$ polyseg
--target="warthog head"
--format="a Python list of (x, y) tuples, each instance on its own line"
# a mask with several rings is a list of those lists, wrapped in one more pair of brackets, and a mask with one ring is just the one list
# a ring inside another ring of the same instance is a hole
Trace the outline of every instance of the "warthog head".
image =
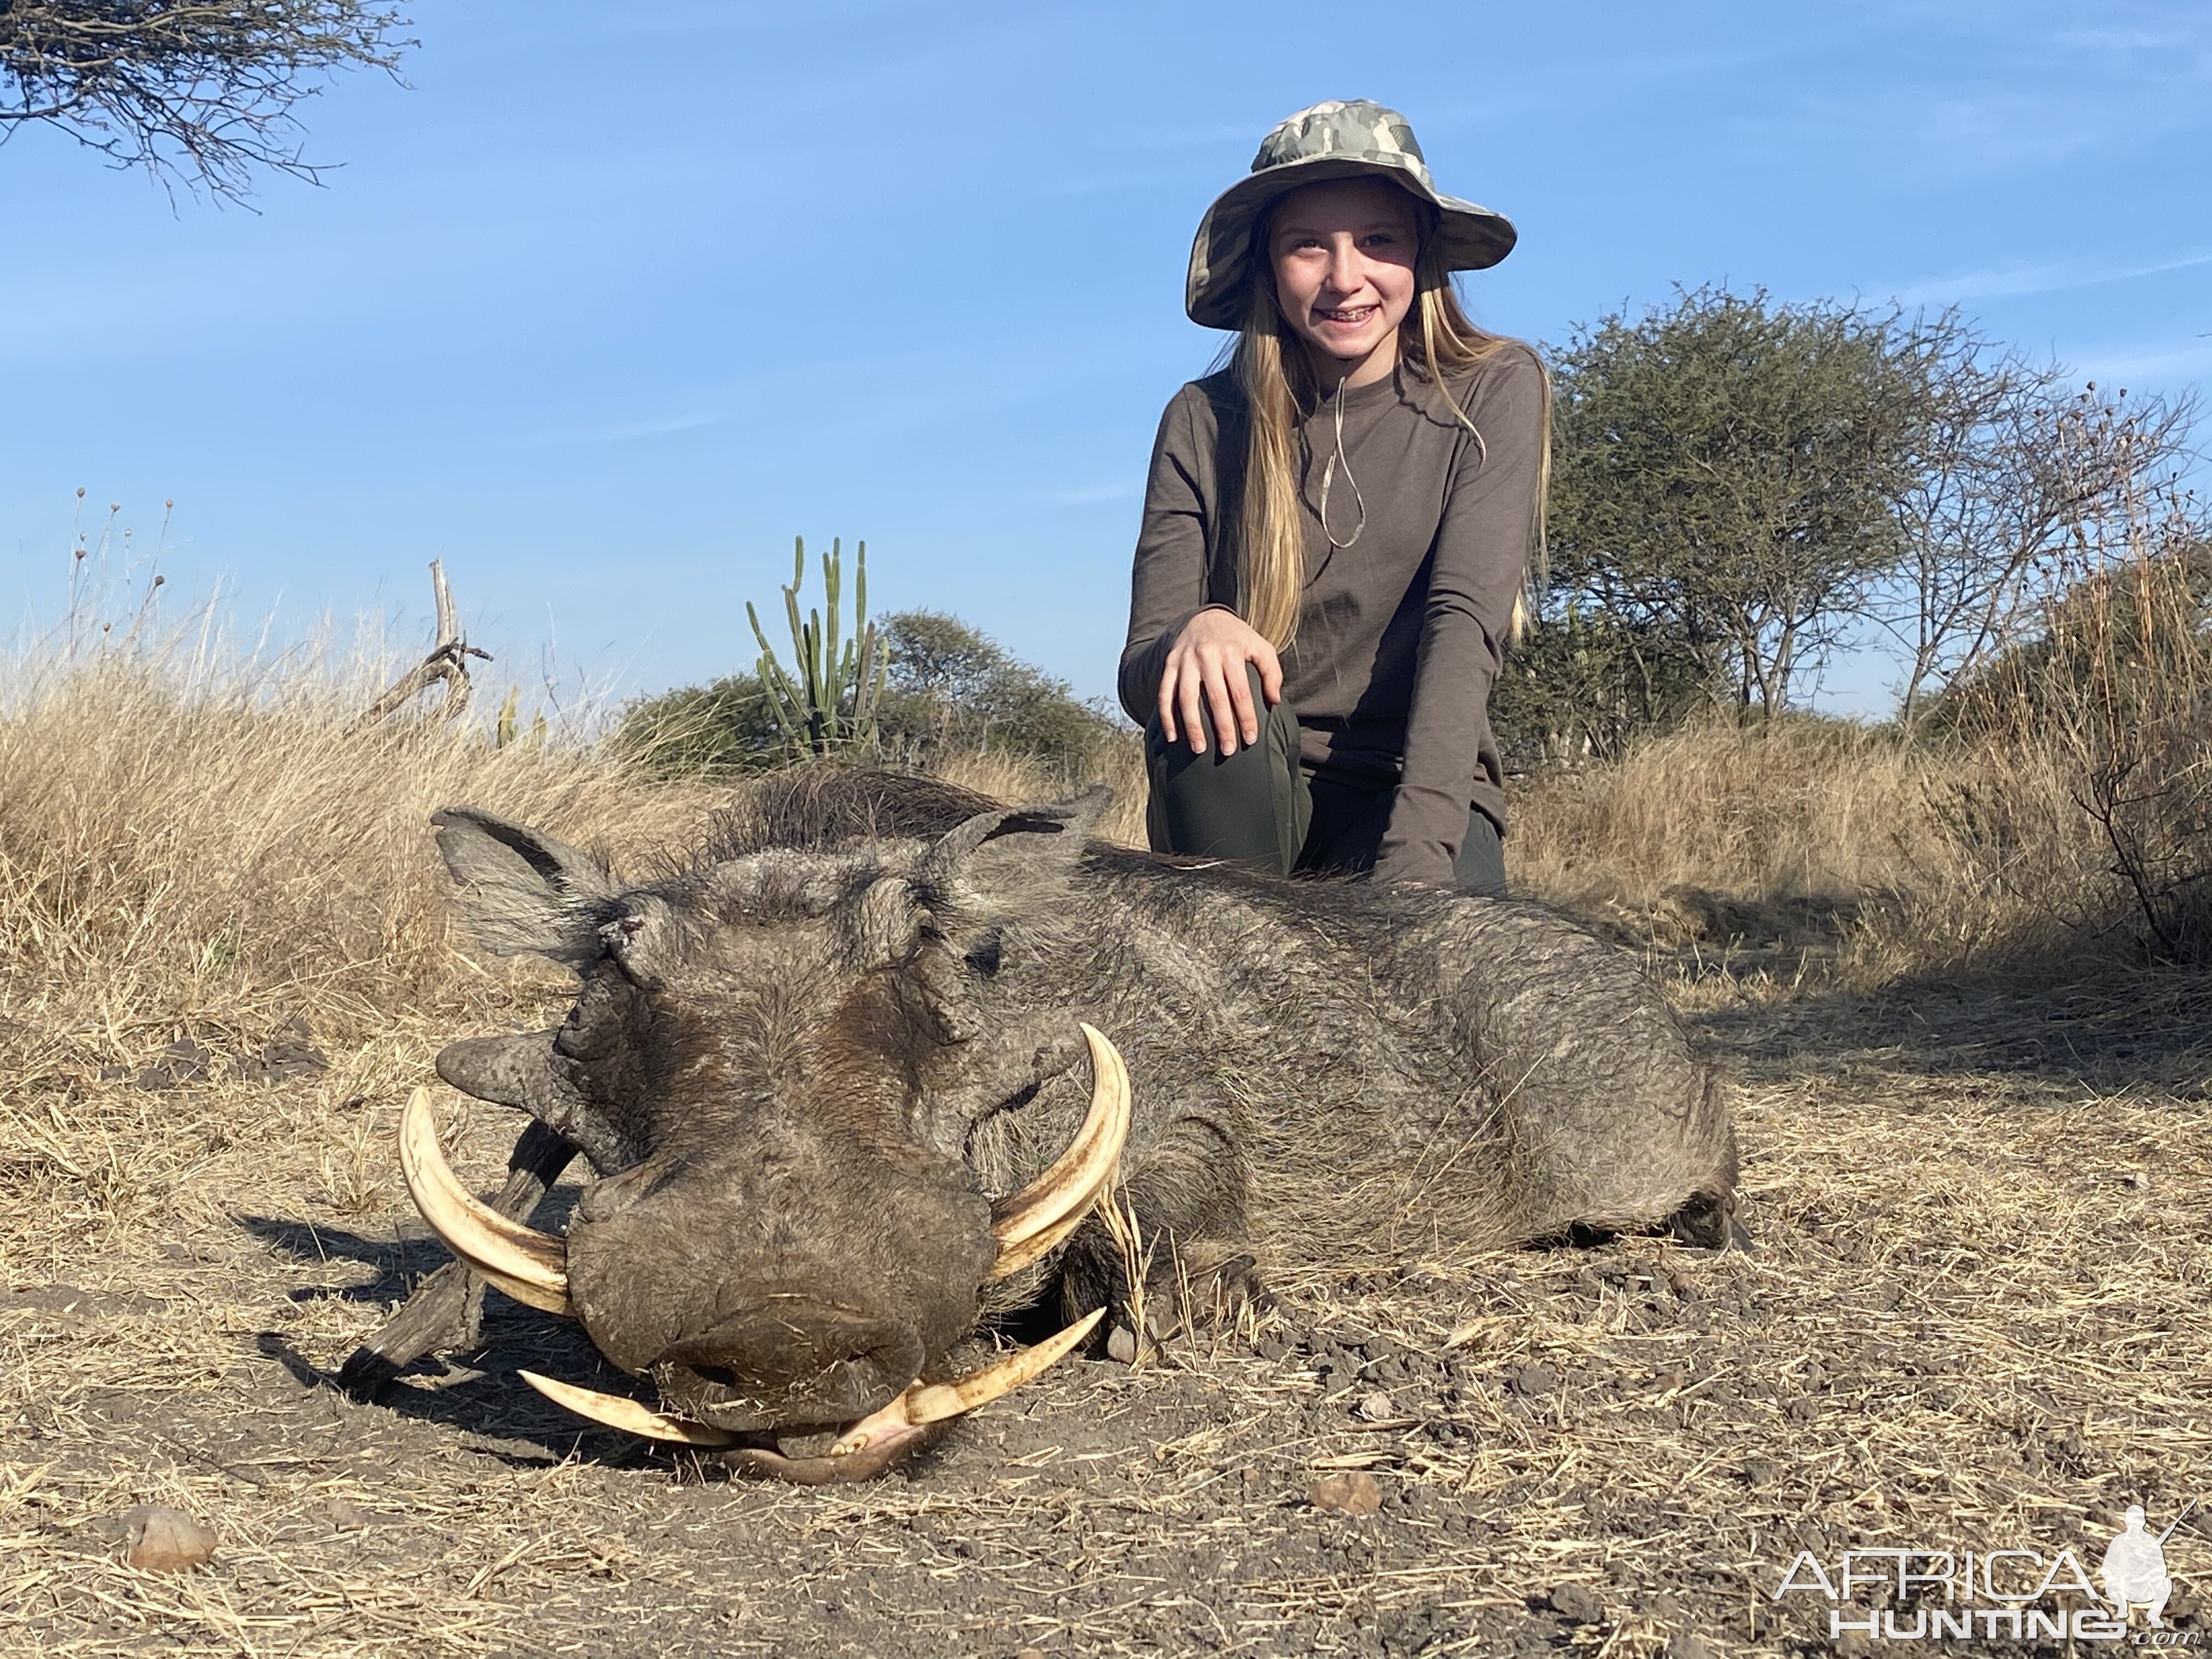
[[(459, 1256), (522, 1301), (575, 1316), (609, 1361), (657, 1386), (660, 1410), (533, 1377), (542, 1390), (587, 1415), (658, 1437), (732, 1447), (737, 1460), (793, 1479), (849, 1478), (878, 1471), (912, 1445), (918, 1431), (1022, 1382), (1075, 1345), (1091, 1321), (963, 1380), (924, 1382), (978, 1322), (985, 1285), (1036, 1261), (1067, 1237), (1111, 1181), (1129, 1117), (1127, 1079), (1111, 1044), (1068, 1016), (1025, 1026), (1013, 1053), (994, 1017), (994, 980), (1052, 928), (1053, 912), (1104, 793), (1059, 807), (978, 814), (937, 838), (863, 840), (824, 850), (768, 847), (624, 888), (592, 860), (544, 836), (467, 808), (438, 812), (439, 843), (474, 935), (495, 952), (534, 952), (572, 965), (582, 986), (557, 1030), (454, 1043), (439, 1058), (441, 1076), (474, 1096), (524, 1108), (583, 1151), (598, 1171), (561, 1239), (507, 1219), (469, 1195), (444, 1164), (424, 1094), (403, 1121), (402, 1158), (416, 1204)], [(1089, 1055), (1092, 1103), (1063, 1155), (1022, 1190), (993, 1199), (963, 1151), (981, 1121), (1027, 1103)], [(766, 1442), (829, 1431), (836, 1437), (827, 1455), (786, 1458)]]

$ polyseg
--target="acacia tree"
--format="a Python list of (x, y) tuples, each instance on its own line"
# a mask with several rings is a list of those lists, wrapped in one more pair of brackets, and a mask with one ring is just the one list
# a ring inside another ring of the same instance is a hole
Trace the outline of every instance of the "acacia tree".
[(1912, 731), (1943, 688), (1963, 682), (2046, 622), (2049, 606), (2072, 580), (2086, 526), (2124, 513), (2129, 497), (2166, 489), (2187, 469), (2195, 398), (2103, 400), (2094, 385), (2074, 393), (2057, 367), (2033, 365), (2014, 351), (1999, 350), (1950, 311), (1901, 332), (1896, 349), (1922, 389), (1910, 468), (1895, 509), (1905, 550), (1897, 569), (1871, 595), (1867, 614), (1896, 640), (1906, 655), (1899, 719)]
[(405, 22), (382, 0), (0, 0), (0, 143), (31, 122), (59, 127), (121, 166), (143, 166), (157, 178), (235, 200), (246, 194), (258, 167), (313, 179), (321, 169), (303, 161), (294, 106), (319, 89), (313, 81), (335, 69), (362, 65), (394, 71), (407, 42), (396, 37)]
[(1793, 679), (1840, 641), (1874, 579), (1896, 564), (1901, 544), (1893, 505), (1907, 485), (1917, 396), (1911, 364), (1891, 348), (1893, 319), (1828, 304), (1790, 306), (1710, 287), (1678, 292), (1673, 304), (1632, 319), (1617, 313), (1577, 332), (1554, 358), (1556, 428), (1550, 530), (1554, 584), (1607, 616), (1678, 639), (1740, 712), (1785, 708)]

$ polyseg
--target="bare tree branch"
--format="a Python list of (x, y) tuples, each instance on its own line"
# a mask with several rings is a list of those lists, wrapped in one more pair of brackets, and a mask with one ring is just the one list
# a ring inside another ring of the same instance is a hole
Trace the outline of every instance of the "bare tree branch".
[(313, 181), (324, 168), (304, 162), (294, 106), (320, 89), (309, 80), (346, 67), (377, 67), (395, 74), (402, 52), (416, 43), (396, 37), (405, 23), (386, 0), (241, 0), (216, 5), (189, 0), (0, 0), (0, 143), (30, 122), (56, 125), (123, 167), (143, 166), (158, 179), (237, 201), (247, 193), (257, 169), (265, 168)]
[(440, 719), (453, 719), (465, 710), (472, 694), (466, 659), (472, 656), (489, 662), (491, 654), (465, 642), (456, 607), (442, 570), (441, 559), (430, 562), (437, 617), (437, 638), (431, 652), (372, 703), (355, 724), (365, 726), (408, 706), (434, 685), (443, 684), (446, 692), (435, 712)]

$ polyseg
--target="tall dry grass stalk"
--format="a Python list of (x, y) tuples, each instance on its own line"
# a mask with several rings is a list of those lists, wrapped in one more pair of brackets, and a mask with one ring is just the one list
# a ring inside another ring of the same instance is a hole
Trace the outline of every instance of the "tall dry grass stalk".
[(270, 678), (173, 655), (111, 653), (66, 663), (20, 663), (0, 723), (0, 1023), (66, 1048), (125, 1062), (186, 1030), (255, 1035), (301, 1015), (333, 1035), (357, 1035), (404, 1007), (445, 1004), (490, 986), (487, 973), (451, 950), (428, 814), (458, 801), (559, 827), (562, 835), (624, 855), (665, 840), (704, 813), (697, 792), (629, 787), (582, 745), (495, 746), (471, 727), (408, 720), (354, 726), (357, 685), (303, 668)]
[(1019, 753), (991, 750), (939, 753), (933, 770), (951, 781), (1002, 801), (1030, 802), (1066, 798), (1095, 782), (1106, 782), (1114, 791), (1113, 802), (1098, 825), (1098, 834), (1122, 846), (1142, 847), (1146, 844), (1145, 811), (1147, 788), (1141, 744), (1133, 736), (1126, 742), (1095, 745), (1079, 763), (1059, 766)]
[[(184, 1036), (238, 1053), (289, 1020), (305, 1019), (319, 1036), (357, 1041), (395, 1018), (462, 1019), (509, 994), (510, 969), (472, 956), (451, 933), (429, 813), (462, 802), (539, 826), (629, 865), (694, 838), (731, 787), (647, 781), (582, 737), (497, 744), (489, 727), (410, 714), (371, 722), (360, 718), (389, 665), (302, 653), (270, 665), (228, 647), (211, 629), (189, 627), (158, 641), (79, 626), (12, 654), (0, 696), (0, 1048), (23, 1060), (133, 1065)], [(1089, 781), (1012, 756), (950, 755), (941, 769), (956, 781), (1002, 799), (1063, 796)], [(1108, 746), (1086, 769), (1116, 784), (1118, 802), (1107, 833), (1142, 840), (1141, 757)]]
[(2108, 939), (2116, 896), (2096, 826), (2072, 798), (2076, 769), (2062, 749), (2045, 742), (1905, 743), (1892, 731), (1827, 720), (1784, 720), (1756, 731), (1715, 721), (1636, 744), (1611, 767), (1540, 776), (1519, 792), (1507, 851), (1516, 887), (1661, 942), (1753, 948), (1820, 946), (1823, 962), (1857, 985), (1970, 967), (2031, 968)]

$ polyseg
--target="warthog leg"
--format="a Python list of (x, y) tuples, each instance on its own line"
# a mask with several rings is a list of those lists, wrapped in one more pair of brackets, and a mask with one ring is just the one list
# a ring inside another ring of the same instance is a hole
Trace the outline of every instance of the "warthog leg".
[[(406, 1304), (344, 1363), (338, 1374), (339, 1385), (360, 1397), (372, 1397), (406, 1366), (426, 1354), (468, 1347), (478, 1340), (486, 1281), (458, 1260), (445, 1265), (422, 1280)], [(510, 1158), (508, 1179), (489, 1204), (501, 1214), (517, 1221), (528, 1217), (576, 1155), (576, 1148), (540, 1122), (532, 1121), (523, 1131)]]

